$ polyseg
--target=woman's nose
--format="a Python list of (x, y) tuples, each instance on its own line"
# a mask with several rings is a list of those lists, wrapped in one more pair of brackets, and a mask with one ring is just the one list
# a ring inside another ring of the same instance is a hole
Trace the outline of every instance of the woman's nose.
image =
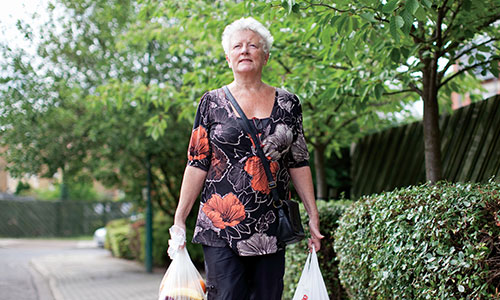
[(243, 44), (241, 48), (241, 53), (248, 53), (248, 49), (249, 49), (247, 45)]

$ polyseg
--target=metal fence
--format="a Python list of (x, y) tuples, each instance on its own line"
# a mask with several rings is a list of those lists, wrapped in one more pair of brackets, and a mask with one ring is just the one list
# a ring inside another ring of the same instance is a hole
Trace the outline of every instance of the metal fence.
[(131, 203), (109, 202), (91, 202), (59, 201), (53, 202), (21, 199), (23, 200), (0, 200), (0, 236), (5, 237), (57, 237), (87, 235), (91, 234), (98, 228), (104, 226), (107, 222), (111, 220), (130, 216), (132, 209)]

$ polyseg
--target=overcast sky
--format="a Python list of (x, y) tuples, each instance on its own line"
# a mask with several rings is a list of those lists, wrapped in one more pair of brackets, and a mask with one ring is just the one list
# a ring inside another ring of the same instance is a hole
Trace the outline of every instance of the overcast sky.
[[(32, 15), (36, 12), (44, 17), (48, 1), (49, 0), (0, 0), (0, 38), (2, 42), (7, 41), (10, 46), (20, 46), (25, 47), (26, 43), (23, 42), (16, 29), (16, 23), (18, 19), (26, 20), (30, 20)], [(32, 24), (35, 26), (38, 24)]]

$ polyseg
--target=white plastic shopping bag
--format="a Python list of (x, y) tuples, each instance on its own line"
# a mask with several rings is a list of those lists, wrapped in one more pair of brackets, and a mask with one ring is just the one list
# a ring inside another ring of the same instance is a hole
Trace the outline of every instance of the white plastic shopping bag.
[(313, 250), (308, 255), (307, 259), (296, 290), (293, 297), (293, 300), (329, 300), (328, 293), (322, 276), (320, 270), (316, 252), (313, 245)]
[(171, 239), (169, 241), (169, 245), (168, 253), (172, 261), (161, 282), (159, 290), (159, 296), (158, 300), (205, 300), (205, 284), (200, 274), (192, 262), (185, 246), (185, 233), (183, 229), (174, 225), (170, 230)]

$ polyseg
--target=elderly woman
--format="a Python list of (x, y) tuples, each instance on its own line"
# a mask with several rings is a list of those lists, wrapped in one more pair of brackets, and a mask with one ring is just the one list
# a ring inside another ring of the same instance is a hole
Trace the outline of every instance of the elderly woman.
[[(199, 103), (188, 151), (188, 164), (185, 170), (178, 207), (175, 216), (175, 225), (185, 229), (185, 221), (202, 188), (202, 195), (193, 242), (202, 244), (205, 257), (208, 299), (256, 299), (281, 300), (285, 262), (285, 246), (277, 240), (278, 211), (272, 204), (273, 200), (261, 160), (257, 155), (252, 139), (239, 122), (240, 117), (223, 90), (219, 88), (205, 93)], [(289, 186), (290, 178), (309, 215), (309, 228), (311, 235), (308, 246), (319, 250), (322, 236), (319, 230), (319, 221), (310, 169), (308, 163), (309, 156), (303, 134), (301, 104), (296, 96), (282, 89), (266, 85), (261, 78), (263, 67), (267, 64), (273, 39), (267, 28), (253, 18), (242, 18), (227, 26), (222, 34), (222, 42), (228, 65), (232, 70), (235, 79), (227, 86), (246, 116), (255, 126), (276, 183), (280, 198), (290, 197)]]

